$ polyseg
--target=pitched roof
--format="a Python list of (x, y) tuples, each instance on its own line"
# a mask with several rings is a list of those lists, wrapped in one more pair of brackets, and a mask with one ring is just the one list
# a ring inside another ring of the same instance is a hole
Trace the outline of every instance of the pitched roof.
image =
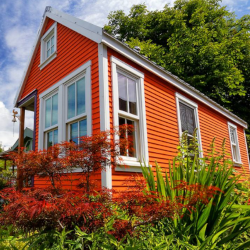
[(13, 105), (17, 106), (17, 103), (20, 98), (32, 64), (42, 36), (44, 30), (47, 22), (49, 18), (54, 20), (59, 23), (96, 42), (97, 43), (102, 43), (113, 49), (117, 51), (121, 54), (165, 80), (176, 87), (187, 93), (196, 99), (207, 105), (218, 112), (227, 117), (236, 123), (246, 128), (248, 127), (247, 123), (239, 117), (234, 114), (211, 99), (196, 89), (192, 86), (173, 74), (162, 67), (151, 61), (146, 57), (142, 55), (135, 50), (128, 47), (128, 45), (122, 42), (113, 36), (104, 31), (103, 29), (97, 26), (62, 12), (54, 9), (50, 7), (46, 7), (43, 17), (31, 55), (27, 67), (26, 71), (25, 71)]

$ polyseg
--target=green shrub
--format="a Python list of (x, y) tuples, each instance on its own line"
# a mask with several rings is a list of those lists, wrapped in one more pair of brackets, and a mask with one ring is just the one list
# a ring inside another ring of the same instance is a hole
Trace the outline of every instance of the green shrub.
[[(250, 206), (246, 206), (236, 205), (239, 198), (236, 192), (237, 184), (240, 176), (235, 174), (235, 171), (230, 160), (226, 159), (226, 155), (224, 145), (224, 141), (222, 146), (221, 155), (215, 154), (214, 139), (211, 145), (211, 149), (207, 158), (199, 158), (200, 153), (195, 139), (191, 144), (188, 141), (187, 134), (183, 132), (183, 137), (180, 144), (179, 150), (179, 154), (174, 160), (172, 164), (169, 163), (169, 176), (166, 171), (164, 179), (160, 166), (156, 163), (156, 183), (154, 173), (150, 167), (142, 167), (144, 176), (147, 182), (148, 190), (158, 191), (162, 199), (171, 199), (173, 202), (177, 200), (185, 204), (188, 201), (191, 194), (190, 190), (184, 185), (183, 189), (175, 188), (181, 183), (186, 183), (189, 185), (196, 185), (198, 188), (206, 186), (206, 189), (200, 189), (201, 195), (207, 198), (207, 202), (197, 202), (194, 206), (195, 209), (184, 208), (183, 214), (176, 217), (173, 221), (168, 220), (169, 224), (174, 228), (174, 232), (180, 239), (185, 236), (189, 236), (189, 243), (199, 246), (201, 249), (219, 247), (223, 247), (231, 241), (236, 240), (240, 235), (248, 230), (250, 226)], [(209, 197), (209, 191), (215, 187), (222, 191), (213, 197)], [(250, 245), (250, 240), (245, 243)]]

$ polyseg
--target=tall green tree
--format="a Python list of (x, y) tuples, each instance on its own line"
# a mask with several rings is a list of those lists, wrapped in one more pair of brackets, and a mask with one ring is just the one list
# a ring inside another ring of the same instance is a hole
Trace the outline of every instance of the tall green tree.
[(220, 5), (221, 0), (176, 0), (173, 7), (165, 6), (163, 10), (157, 11), (148, 11), (145, 4), (134, 5), (127, 16), (122, 10), (111, 12), (108, 17), (109, 23), (103, 28), (108, 32), (127, 44), (131, 47), (139, 46), (142, 54), (187, 82), (202, 92), (228, 109), (232, 111), (250, 124), (250, 40), (250, 16), (246, 15), (239, 19), (231, 12)]

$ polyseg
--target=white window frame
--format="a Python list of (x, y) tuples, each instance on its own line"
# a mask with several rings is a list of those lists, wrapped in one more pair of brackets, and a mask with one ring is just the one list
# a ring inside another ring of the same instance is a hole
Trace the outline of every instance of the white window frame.
[[(40, 66), (39, 64), (40, 70), (41, 70), (55, 58), (56, 58), (57, 54), (57, 22), (55, 22), (48, 30), (43, 36), (41, 39), (40, 60)], [(52, 36), (54, 36), (54, 51), (48, 58), (47, 55), (47, 41), (51, 39)]]
[[(46, 142), (45, 133), (58, 128), (58, 143), (68, 140), (68, 124), (72, 123), (79, 120), (87, 119), (87, 134), (89, 137), (92, 133), (92, 109), (91, 86), (91, 61), (88, 61), (77, 69), (65, 77), (48, 89), (39, 95), (39, 99), (40, 103), (39, 108), (39, 132), (38, 149), (42, 150), (42, 149), (46, 148)], [(67, 86), (78, 80), (83, 77), (85, 77), (85, 113), (74, 117), (67, 120)], [(45, 100), (58, 93), (58, 123), (45, 129)]]
[(198, 104), (192, 101), (186, 97), (178, 93), (175, 94), (176, 98), (177, 117), (178, 125), (179, 137), (181, 141), (182, 133), (181, 119), (180, 112), (180, 106), (179, 104), (180, 102), (185, 105), (193, 109), (194, 111), (195, 124), (197, 129), (197, 140), (199, 145), (199, 149), (200, 153), (199, 157), (203, 157), (202, 144), (201, 136), (200, 131), (199, 119), (198, 112)]
[[(86, 83), (87, 81), (86, 77), (86, 73), (85, 71), (80, 74), (79, 74), (75, 77), (66, 83), (64, 84), (65, 92), (64, 100), (66, 100), (65, 103), (64, 110), (66, 110), (65, 119), (65, 121), (67, 129), (67, 135), (66, 140), (69, 141), (70, 139), (70, 124), (81, 121), (82, 120), (87, 119), (87, 135), (91, 135), (92, 131), (92, 130), (89, 125), (89, 117), (91, 117), (91, 114), (89, 114), (93, 112), (89, 110), (88, 106), (92, 99), (91, 98), (91, 87), (90, 85)], [(68, 113), (68, 96), (67, 91), (69, 86), (75, 83), (83, 77), (85, 78), (85, 108), (85, 112), (81, 114), (68, 119), (67, 117)]]
[[(228, 123), (228, 129), (230, 142), (231, 150), (231, 154), (234, 166), (242, 166), (241, 155), (240, 150), (238, 137), (237, 126), (229, 122)], [(236, 142), (233, 146), (233, 142), (231, 140), (230, 128), (236, 129), (235, 130), (235, 138)], [(236, 150), (239, 158), (239, 161), (236, 161), (236, 159), (234, 159), (233, 151), (233, 147), (234, 145), (236, 146)]]
[[(122, 161), (115, 169), (116, 171), (137, 172), (142, 172), (140, 167), (144, 162), (144, 160), (147, 165), (149, 160), (148, 151), (147, 133), (146, 122), (145, 99), (144, 94), (144, 74), (136, 69), (113, 56), (111, 56), (112, 70), (112, 88), (113, 96), (113, 124), (116, 128), (119, 124), (119, 116), (130, 120), (135, 121), (135, 137), (136, 149), (137, 157), (121, 156)], [(136, 81), (137, 95), (137, 115), (135, 115), (119, 110), (119, 104), (118, 81), (118, 72)], [(120, 137), (116, 136), (115, 140), (118, 140)]]

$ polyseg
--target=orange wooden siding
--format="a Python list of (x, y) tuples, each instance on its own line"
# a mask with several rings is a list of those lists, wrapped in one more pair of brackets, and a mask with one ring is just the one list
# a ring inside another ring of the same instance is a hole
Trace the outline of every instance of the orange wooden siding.
[[(212, 139), (216, 136), (216, 149), (220, 150), (224, 138), (226, 138), (226, 149), (229, 154), (231, 154), (231, 148), (229, 138), (228, 126), (227, 121), (231, 122), (228, 118), (223, 116), (219, 113), (176, 88), (169, 83), (149, 72), (128, 59), (119, 54), (108, 47), (108, 69), (109, 91), (110, 119), (110, 125), (112, 129), (113, 123), (112, 94), (112, 85), (111, 64), (110, 57), (114, 56), (135, 68), (144, 73), (145, 104), (146, 108), (146, 117), (149, 157), (149, 161), (152, 166), (154, 166), (156, 160), (163, 169), (167, 168), (169, 163), (177, 154), (177, 148), (179, 140), (177, 115), (175, 93), (178, 92), (198, 104), (198, 111), (203, 152), (205, 156), (208, 149), (209, 150)], [(237, 129), (239, 140), (239, 144), (243, 166), (235, 168), (241, 173), (244, 172), (249, 175), (249, 165), (248, 161), (243, 128), (237, 125)], [(120, 172), (113, 170), (112, 177), (112, 187), (119, 190), (124, 190), (124, 184), (131, 175), (135, 175), (135, 173), (124, 172)]]
[[(21, 98), (23, 98), (35, 89), (37, 89), (38, 97), (43, 92), (88, 61), (91, 60), (91, 64), (92, 104), (92, 131), (96, 132), (100, 130), (100, 120), (99, 97), (99, 79), (98, 56), (98, 44), (68, 28), (58, 23), (57, 24), (57, 57), (53, 60), (41, 70), (39, 69), (40, 59), (40, 45), (37, 51), (23, 92)], [(37, 98), (36, 128), (36, 151), (38, 148), (39, 122), (39, 98)], [(54, 21), (50, 19), (49, 20), (46, 27), (44, 33), (53, 25)], [(40, 185), (45, 185), (45, 183), (40, 179), (35, 182)], [(99, 173), (98, 176), (99, 181), (101, 180), (101, 176)]]

